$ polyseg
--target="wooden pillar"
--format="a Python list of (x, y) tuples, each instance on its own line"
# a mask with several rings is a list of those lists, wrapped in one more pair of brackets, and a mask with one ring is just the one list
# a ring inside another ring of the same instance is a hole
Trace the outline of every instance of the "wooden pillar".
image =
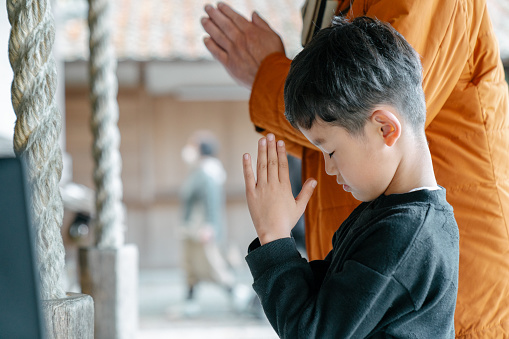
[(95, 308), (95, 338), (119, 338), (136, 338), (138, 326), (138, 248), (133, 245), (125, 245), (117, 249), (109, 248), (104, 249), (95, 247), (81, 248), (79, 252), (79, 256), (81, 271), (81, 284), (83, 292), (94, 296)]
[(74, 293), (67, 293), (66, 297), (62, 298), (42, 301), (42, 308), (44, 316), (46, 329), (47, 339), (94, 339), (94, 301), (89, 295)]

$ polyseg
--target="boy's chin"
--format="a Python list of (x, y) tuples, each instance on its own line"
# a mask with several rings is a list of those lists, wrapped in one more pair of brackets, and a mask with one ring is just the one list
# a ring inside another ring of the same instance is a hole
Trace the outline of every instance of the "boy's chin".
[(350, 190), (350, 192), (355, 199), (361, 201), (361, 202), (365, 202), (366, 201), (365, 198), (364, 200), (362, 196), (354, 192), (351, 192)]
[[(360, 201), (363, 202), (367, 202), (375, 200), (378, 196), (378, 195), (376, 196), (364, 194), (350, 190), (351, 191), (347, 191), (350, 192), (355, 199)], [(346, 192), (346, 189), (345, 190)]]

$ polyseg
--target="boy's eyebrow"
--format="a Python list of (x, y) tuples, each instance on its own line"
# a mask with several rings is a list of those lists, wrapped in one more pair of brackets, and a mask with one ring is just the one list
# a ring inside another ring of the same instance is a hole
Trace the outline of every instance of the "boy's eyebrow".
[(321, 138), (319, 137), (317, 138), (313, 140), (312, 139), (312, 143), (316, 146), (319, 146), (325, 141)]

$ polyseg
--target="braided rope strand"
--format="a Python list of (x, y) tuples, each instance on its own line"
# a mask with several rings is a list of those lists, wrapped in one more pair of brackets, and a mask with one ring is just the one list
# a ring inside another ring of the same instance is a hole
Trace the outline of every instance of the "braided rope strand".
[(11, 88), (13, 108), (17, 116), (14, 133), (14, 150), (17, 156), (23, 158), (27, 165), (27, 175), (31, 193), (31, 211), (35, 237), (37, 264), (41, 284), (40, 293), (43, 300), (56, 299), (65, 297), (62, 281), (65, 261), (65, 253), (60, 230), (63, 219), (63, 204), (59, 189), (59, 183), (62, 171), (62, 154), (59, 144), (59, 138), (61, 131), (61, 116), (56, 104), (55, 95), (57, 83), (56, 65), (51, 53), (55, 35), (54, 23), (49, 0), (9, 0), (7, 4), (9, 21), (12, 27), (9, 42), (9, 59), (14, 75)]
[(116, 62), (111, 35), (112, 25), (110, 0), (89, 0), (89, 12), (88, 17), (90, 32), (90, 59), (89, 63), (90, 81), (90, 98), (92, 105), (92, 113), (91, 126), (94, 137), (93, 150), (93, 156), (95, 163), (93, 178), (96, 186), (96, 218), (95, 223), (97, 231), (96, 243), (99, 248), (118, 248), (124, 244), (124, 209), (122, 203), (121, 158), (119, 150), (120, 135), (117, 123), (119, 114), (116, 98), (118, 91), (118, 85), (116, 77)]

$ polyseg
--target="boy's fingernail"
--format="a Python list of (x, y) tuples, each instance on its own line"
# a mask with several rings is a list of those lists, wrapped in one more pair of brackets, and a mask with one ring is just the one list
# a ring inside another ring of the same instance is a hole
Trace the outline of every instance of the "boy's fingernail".
[(311, 185), (314, 189), (317, 185), (317, 181), (315, 179), (311, 184)]
[(284, 145), (284, 141), (283, 140), (279, 140), (277, 143), (278, 146), (283, 147)]
[(261, 140), (260, 138), (260, 145), (264, 146), (266, 143), (266, 138), (262, 138)]
[(249, 154), (245, 153), (247, 154), (244, 154), (243, 158), (246, 160), (250, 159), (249, 158)]
[(269, 141), (273, 141), (275, 139), (274, 134), (269, 133), (267, 136), (267, 140)]

